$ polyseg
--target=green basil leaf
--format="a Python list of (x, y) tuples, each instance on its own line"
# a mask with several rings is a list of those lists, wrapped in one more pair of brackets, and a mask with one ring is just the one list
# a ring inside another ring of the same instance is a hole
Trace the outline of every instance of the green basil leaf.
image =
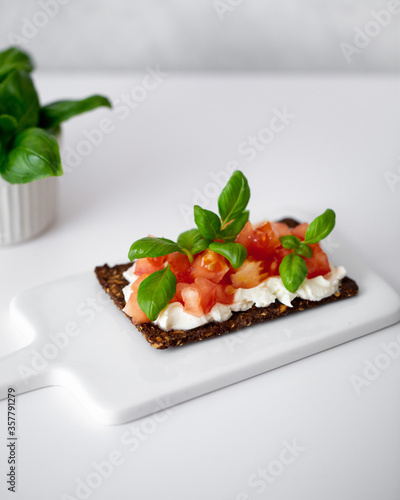
[(194, 205), (194, 216), (195, 222), (200, 232), (204, 238), (209, 239), (218, 239), (221, 228), (221, 223), (220, 219), (217, 214), (211, 211), (204, 209), (197, 205)]
[(280, 239), (281, 243), (284, 248), (289, 249), (296, 249), (300, 247), (301, 241), (297, 236), (293, 235), (288, 235), (280, 237)]
[(204, 238), (198, 229), (191, 229), (180, 234), (176, 242), (182, 247), (188, 250), (193, 255), (202, 251), (208, 248), (210, 241)]
[(303, 257), (310, 258), (313, 256), (313, 251), (311, 247), (306, 244), (302, 242), (301, 242), (299, 246), (296, 250), (296, 253), (301, 256)]
[(1, 141), (0, 144), (0, 176), (3, 168), (3, 164), (7, 161), (7, 152), (5, 148), (2, 143)]
[(231, 221), (221, 232), (221, 236), (224, 242), (233, 242), (236, 238), (247, 222), (249, 218), (249, 211), (244, 211), (243, 213)]
[(151, 274), (140, 283), (137, 298), (139, 306), (151, 321), (154, 321), (162, 310), (169, 302), (175, 294), (177, 281), (175, 274), (171, 270), (169, 264), (165, 268)]
[(328, 236), (333, 229), (335, 225), (335, 213), (332, 209), (327, 209), (323, 214), (314, 219), (308, 227), (305, 236), (304, 242), (309, 244), (313, 244), (317, 243)]
[(193, 245), (191, 254), (193, 255), (197, 254), (207, 249), (212, 240), (203, 238), (202, 239), (197, 242), (197, 243)]
[(11, 72), (17, 69), (23, 70), (27, 72), (31, 72), (34, 68), (33, 64), (30, 58), (26, 53), (15, 47), (10, 48), (1, 52), (0, 53), (0, 82)]
[(38, 96), (31, 78), (27, 72), (22, 70), (15, 70), (8, 74), (0, 85), (0, 115), (6, 114), (15, 117), (18, 122), (18, 132), (30, 127), (34, 127), (38, 124), (39, 116), (39, 103)]
[(158, 257), (162, 256), (167, 255), (174, 252), (181, 251), (181, 246), (171, 240), (163, 238), (151, 237), (145, 237), (134, 242), (131, 246), (128, 254), (128, 258), (132, 261), (136, 259), (144, 258), (149, 257)]
[(246, 259), (247, 255), (247, 251), (245, 247), (241, 244), (237, 243), (228, 243), (214, 242), (209, 245), (209, 249), (221, 255), (227, 259), (235, 269), (239, 268), (243, 264)]
[(59, 176), (63, 173), (57, 140), (51, 135), (44, 130), (39, 128), (29, 128), (18, 134), (8, 155), (6, 160), (1, 167), (1, 174), (3, 178), (11, 184), (20, 183), (25, 183), (51, 176)]
[(218, 207), (220, 215), (224, 225), (241, 214), (245, 209), (249, 201), (250, 195), (250, 191), (247, 180), (243, 173), (240, 171), (235, 171), (221, 193), (218, 200)]
[(64, 100), (51, 103), (45, 106), (40, 109), (40, 126), (44, 128), (49, 128), (54, 127), (67, 120), (75, 116), (95, 109), (99, 107), (104, 106), (111, 108), (112, 106), (110, 102), (105, 96), (95, 95), (85, 99), (79, 100)]
[(287, 290), (293, 293), (298, 289), (303, 282), (306, 277), (308, 273), (307, 266), (303, 258), (299, 256), (294, 253), (291, 253), (283, 258), (279, 268), (280, 275), (282, 279), (284, 285)]
[(17, 120), (11, 115), (4, 114), (0, 116), (0, 141), (3, 145), (6, 149), (8, 145), (12, 138), (16, 135), (18, 126)]

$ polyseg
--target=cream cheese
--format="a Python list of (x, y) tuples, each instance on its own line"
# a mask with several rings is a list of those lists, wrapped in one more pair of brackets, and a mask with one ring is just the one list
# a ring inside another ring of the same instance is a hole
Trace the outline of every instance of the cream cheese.
[[(184, 312), (182, 304), (176, 302), (169, 304), (163, 309), (154, 323), (164, 330), (189, 330), (211, 322), (223, 322), (231, 317), (233, 311), (244, 311), (249, 309), (254, 305), (258, 307), (267, 307), (277, 300), (288, 307), (292, 307), (291, 303), (294, 298), (299, 297), (306, 300), (319, 301), (334, 294), (338, 291), (340, 282), (346, 275), (346, 269), (341, 266), (336, 268), (330, 263), (331, 272), (325, 275), (305, 280), (295, 293), (289, 292), (284, 286), (280, 276), (268, 278), (257, 286), (249, 289), (240, 288), (235, 292), (234, 301), (231, 305), (216, 303), (208, 314), (198, 317)], [(128, 301), (131, 291), (131, 285), (138, 277), (135, 273), (135, 264), (122, 275), (131, 283), (123, 289), (125, 301)]]

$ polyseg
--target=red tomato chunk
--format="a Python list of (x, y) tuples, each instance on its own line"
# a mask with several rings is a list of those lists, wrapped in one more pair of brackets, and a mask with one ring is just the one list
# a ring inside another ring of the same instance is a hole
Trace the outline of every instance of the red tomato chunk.
[(219, 283), (229, 270), (230, 269), (229, 262), (222, 256), (210, 250), (206, 250), (195, 257), (191, 267), (191, 272), (194, 279), (199, 278), (205, 278), (215, 283)]
[(135, 274), (139, 275), (146, 274), (150, 274), (156, 271), (163, 269), (168, 256), (161, 256), (163, 257), (147, 258), (137, 259), (135, 269)]

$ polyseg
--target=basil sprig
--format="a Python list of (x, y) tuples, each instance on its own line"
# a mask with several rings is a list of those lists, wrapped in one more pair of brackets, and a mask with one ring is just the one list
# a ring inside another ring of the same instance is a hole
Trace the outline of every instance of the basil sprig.
[(63, 172), (60, 157), (59, 147), (55, 135), (60, 129), (60, 123), (74, 116), (94, 109), (100, 106), (106, 106), (111, 108), (111, 103), (107, 98), (97, 95), (81, 100), (72, 100), (58, 101), (42, 107), (30, 73), (34, 70), (34, 65), (28, 54), (15, 47), (0, 52), (0, 175), (11, 184), (29, 182), (51, 176), (60, 176)]
[(335, 226), (335, 212), (328, 208), (324, 213), (312, 221), (308, 227), (306, 232), (304, 242), (294, 235), (289, 235), (280, 237), (281, 244), (285, 248), (293, 251), (283, 258), (279, 268), (279, 272), (284, 285), (287, 290), (294, 293), (302, 284), (308, 273), (307, 266), (304, 258), (310, 258), (313, 254), (313, 250), (309, 245), (317, 243), (328, 236)]
[[(234, 268), (239, 268), (244, 262), (247, 256), (247, 249), (242, 245), (234, 242), (237, 236), (249, 219), (249, 212), (245, 210), (249, 200), (250, 192), (247, 180), (241, 171), (235, 171), (224, 188), (218, 200), (219, 215), (196, 205), (194, 209), (194, 217), (197, 228), (191, 229), (180, 234), (176, 242), (165, 238), (155, 237), (147, 237), (137, 240), (131, 245), (128, 256), (131, 261), (142, 258), (151, 258), (164, 256), (176, 252), (186, 255), (191, 263), (195, 255), (209, 248), (227, 259)], [(176, 279), (168, 263), (165, 268), (149, 275), (139, 286), (137, 300), (142, 311), (153, 321), (176, 293)]]
[(211, 243), (209, 248), (227, 258), (234, 268), (240, 267), (244, 262), (247, 256), (247, 249), (242, 245), (234, 242), (237, 236), (249, 219), (249, 213), (246, 209), (250, 196), (250, 191), (247, 179), (241, 171), (235, 171), (222, 191), (218, 200), (218, 204), (219, 216), (211, 211), (203, 209), (197, 205), (194, 208), (194, 214), (195, 222), (201, 235), (206, 239), (217, 240), (218, 244)]
[[(227, 258), (234, 268), (241, 267), (247, 256), (247, 249), (242, 245), (234, 242), (237, 236), (249, 219), (249, 212), (245, 210), (250, 194), (247, 181), (242, 172), (235, 171), (219, 197), (218, 204), (225, 216), (224, 220), (214, 212), (204, 209), (198, 205), (194, 205), (194, 217), (197, 227), (180, 234), (176, 242), (165, 238), (155, 237), (146, 237), (138, 240), (131, 245), (128, 256), (131, 261), (140, 258), (164, 256), (174, 252), (186, 254), (192, 263), (193, 256), (209, 248)], [(218, 241), (218, 245), (212, 243)]]

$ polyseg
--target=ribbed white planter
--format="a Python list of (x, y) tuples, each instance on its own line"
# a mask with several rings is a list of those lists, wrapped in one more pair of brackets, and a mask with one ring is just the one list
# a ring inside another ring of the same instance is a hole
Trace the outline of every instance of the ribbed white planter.
[(48, 228), (55, 219), (57, 206), (57, 196), (58, 178), (52, 177), (24, 184), (10, 184), (0, 177), (0, 246), (8, 245), (18, 243), (34, 237)]

